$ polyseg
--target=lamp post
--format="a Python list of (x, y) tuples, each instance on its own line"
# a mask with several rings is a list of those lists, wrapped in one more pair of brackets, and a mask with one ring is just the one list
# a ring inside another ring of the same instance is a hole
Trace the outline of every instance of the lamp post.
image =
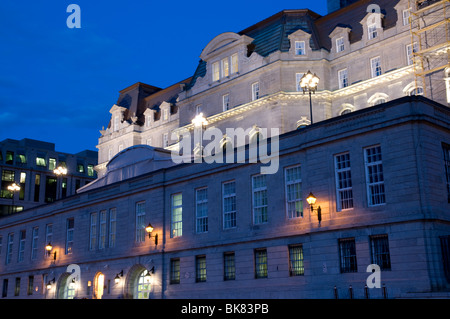
[[(59, 177), (65, 176), (67, 173), (67, 168), (63, 167), (64, 166), (60, 166), (53, 170), (53, 171), (56, 176), (58, 181)], [(61, 198), (62, 196), (62, 178), (61, 180)], [(58, 200), (58, 195), (59, 191), (58, 190), (59, 188), (57, 187), (57, 198)], [(58, 183), (57, 184), (58, 186)]]
[[(199, 148), (200, 159), (203, 155), (203, 150), (202, 141), (203, 129), (205, 129), (208, 124), (208, 122), (204, 116), (203, 117), (203, 113), (198, 113), (200, 114), (196, 115), (192, 121), (192, 123), (194, 126), (195, 131), (194, 132), (194, 142), (195, 148)], [(200, 131), (200, 136), (198, 136), (198, 131)]]
[(315, 73), (313, 74), (309, 71), (305, 74), (304, 74), (300, 80), (300, 87), (302, 88), (304, 95), (307, 90), (309, 94), (310, 106), (310, 110), (311, 124), (313, 124), (312, 102), (311, 94), (314, 93), (317, 89), (318, 84), (320, 80), (320, 79)]
[[(152, 233), (154, 229), (154, 228), (149, 222), (148, 226), (145, 227), (146, 232), (148, 233), (150, 239), (152, 237)], [(159, 245), (158, 244), (158, 234), (155, 234), (154, 239), (155, 237), (155, 246)]]
[(6, 188), (11, 192), (12, 192), (12, 211), (14, 211), (14, 202), (15, 192), (20, 191), (20, 186), (15, 183), (14, 183), (10, 185)]

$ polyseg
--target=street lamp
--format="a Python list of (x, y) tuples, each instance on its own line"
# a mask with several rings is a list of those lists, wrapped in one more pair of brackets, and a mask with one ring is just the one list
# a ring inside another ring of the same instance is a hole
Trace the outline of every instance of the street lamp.
[[(60, 166), (53, 170), (54, 174), (57, 176), (57, 180), (60, 177), (65, 176), (67, 173), (67, 168), (63, 167), (64, 166)], [(61, 198), (62, 196), (62, 182), (61, 184)], [(59, 189), (57, 186), (57, 198), (59, 193), (58, 189)]]
[(320, 80), (320, 79), (315, 73), (313, 74), (309, 71), (305, 74), (304, 74), (300, 80), (300, 86), (302, 89), (304, 94), (307, 90), (309, 92), (310, 108), (311, 125), (313, 123), (312, 104), (312, 100), (311, 95), (313, 92), (314, 94), (317, 89), (318, 84)]
[[(149, 222), (148, 226), (145, 227), (146, 232), (148, 233), (150, 239), (152, 237), (152, 233), (154, 229), (154, 228)], [(155, 237), (155, 246), (159, 245), (158, 244), (158, 234), (155, 234), (154, 239)]]
[(12, 192), (12, 210), (14, 210), (14, 202), (15, 192), (20, 191), (20, 186), (15, 183), (14, 183), (10, 185), (6, 188), (11, 192)]

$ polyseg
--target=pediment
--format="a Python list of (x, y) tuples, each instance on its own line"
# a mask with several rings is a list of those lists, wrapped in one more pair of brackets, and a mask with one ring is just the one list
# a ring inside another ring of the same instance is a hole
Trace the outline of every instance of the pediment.
[(333, 37), (345, 34), (349, 34), (347, 33), (351, 32), (351, 27), (347, 26), (343, 26), (337, 25), (329, 35), (329, 38), (333, 38)]
[(208, 44), (203, 50), (200, 56), (202, 60), (206, 61), (218, 54), (232, 46), (239, 45), (247, 45), (251, 43), (253, 39), (245, 35), (240, 35), (236, 33), (232, 32), (226, 32), (217, 36), (212, 40)]
[(303, 39), (311, 37), (311, 34), (301, 29), (298, 30), (290, 34), (288, 37), (290, 40), (295, 39)]
[(125, 108), (120, 106), (119, 106), (115, 104), (114, 104), (110, 110), (109, 112), (112, 114), (117, 111), (122, 111), (122, 112), (128, 109)]

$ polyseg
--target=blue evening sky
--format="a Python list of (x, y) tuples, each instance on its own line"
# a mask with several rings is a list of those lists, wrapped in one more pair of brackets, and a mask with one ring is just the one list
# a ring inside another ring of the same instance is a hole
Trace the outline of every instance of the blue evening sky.
[[(102, 126), (107, 126), (109, 119), (109, 110), (118, 99), (118, 91), (137, 82), (141, 82), (164, 88), (193, 75), (203, 48), (218, 34), (229, 31), (238, 32), (284, 9), (300, 9), (307, 8), (322, 15), (326, 14), (326, 0), (310, 1), (238, 1), (234, 0), (222, 1), (80, 0), (48, 0), (32, 1), (0, 0), (0, 140), (30, 138), (56, 143), (56, 151), (74, 153), (87, 149), (95, 150)], [(71, 14), (66, 12), (67, 6), (73, 3), (81, 7), (81, 29), (68, 29), (66, 19)]]

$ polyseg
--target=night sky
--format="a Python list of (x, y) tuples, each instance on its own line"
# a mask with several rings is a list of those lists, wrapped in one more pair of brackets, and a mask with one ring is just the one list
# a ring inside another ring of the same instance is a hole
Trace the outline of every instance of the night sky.
[[(141, 82), (164, 88), (193, 75), (203, 48), (216, 36), (224, 32), (238, 32), (285, 9), (309, 9), (321, 15), (326, 15), (326, 0), (312, 1), (156, 1), (134, 0), (123, 1), (89, 0), (54, 0), (32, 1), (0, 0), (0, 140), (30, 138), (56, 143), (56, 151), (74, 153), (87, 149), (95, 150), (100, 136), (99, 130), (109, 122), (109, 110), (117, 100), (119, 91), (137, 82)], [(81, 8), (81, 28), (68, 28), (66, 22), (71, 13), (65, 11), (72, 2)]]

